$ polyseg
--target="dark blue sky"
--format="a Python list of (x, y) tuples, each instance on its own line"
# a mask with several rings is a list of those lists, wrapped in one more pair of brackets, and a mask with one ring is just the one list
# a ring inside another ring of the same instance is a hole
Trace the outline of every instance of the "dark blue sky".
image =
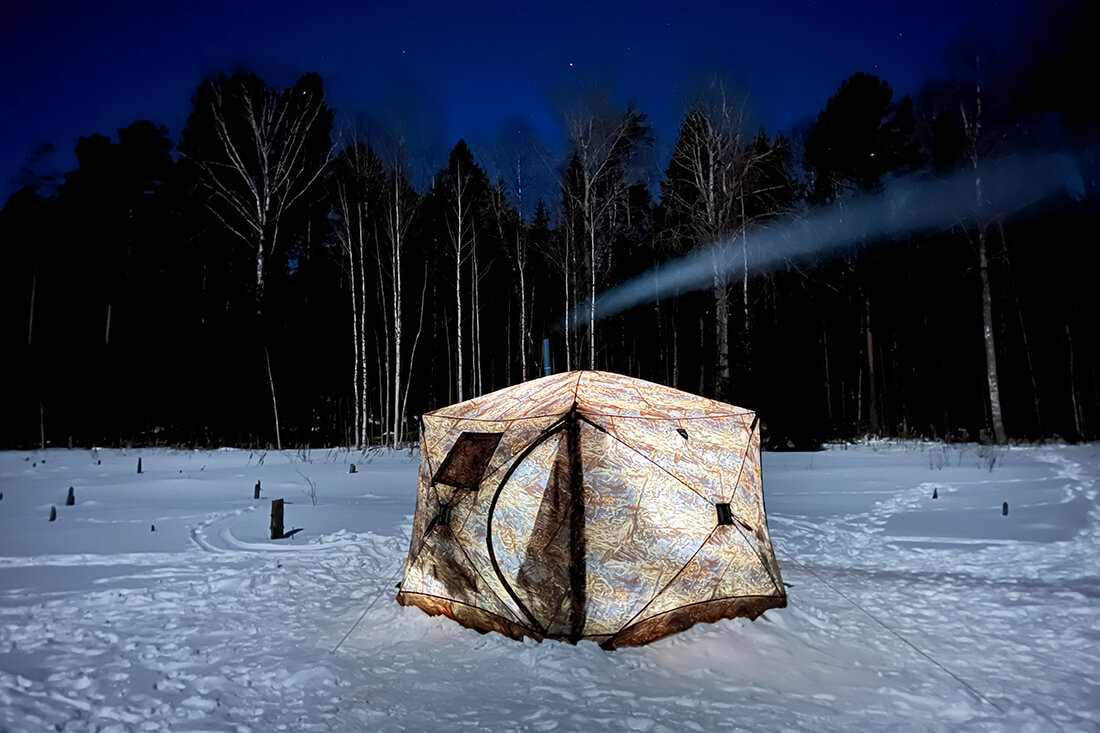
[(52, 164), (62, 172), (74, 167), (76, 138), (98, 132), (108, 135), (140, 118), (165, 124), (176, 140), (189, 112), (191, 92), (207, 74), (247, 67), (274, 84), (287, 85), (303, 72), (316, 71), (325, 79), (328, 103), (339, 112), (338, 125), (345, 130), (353, 116), (400, 118), (414, 137), (412, 149), (427, 170), (441, 166), (446, 151), (462, 136), (475, 147), (498, 139), (506, 128), (531, 125), (552, 148), (561, 148), (563, 136), (556, 111), (563, 100), (598, 81), (620, 101), (633, 100), (651, 117), (661, 150), (671, 145), (685, 102), (707, 77), (718, 72), (737, 90), (748, 94), (755, 122), (775, 132), (814, 116), (847, 75), (862, 69), (881, 76), (900, 93), (916, 92), (924, 81), (944, 73), (946, 52), (976, 26), (1004, 39), (1034, 22), (1035, 3), (1021, 0), (994, 2), (744, 2), (590, 3), (565, 0), (555, 3), (381, 3), (361, 2), (239, 3), (205, 0), (159, 4), (25, 2), (0, 1), (0, 89), (5, 108), (0, 118), (0, 201), (15, 189), (11, 182), (36, 145), (49, 140), (58, 148)]

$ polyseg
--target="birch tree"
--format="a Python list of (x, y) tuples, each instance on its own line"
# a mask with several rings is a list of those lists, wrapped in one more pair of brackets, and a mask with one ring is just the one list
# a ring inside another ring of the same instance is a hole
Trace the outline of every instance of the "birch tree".
[(524, 212), (529, 207), (528, 180), (539, 166), (535, 161), (540, 151), (537, 147), (537, 139), (531, 131), (520, 130), (520, 137), (514, 139), (510, 136), (503, 137), (494, 150), (494, 166), (498, 183), (488, 190), (489, 207), (496, 226), (496, 234), (510, 264), (514, 277), (512, 281), (518, 305), (519, 329), (520, 382), (529, 378), (528, 357), (532, 348), (529, 309), (531, 295), (528, 282), (531, 253), (530, 239), (524, 224)]
[(600, 111), (590, 108), (568, 116), (566, 123), (570, 141), (571, 162), (566, 171), (562, 186), (564, 209), (579, 212), (579, 220), (567, 230), (574, 253), (583, 247), (587, 272), (589, 368), (596, 369), (596, 343), (595, 320), (597, 286), (611, 265), (612, 239), (609, 222), (616, 206), (623, 205), (623, 198), (637, 172), (631, 167), (641, 147), (649, 144), (651, 140), (644, 114), (629, 106), (624, 110), (616, 112)]
[(357, 141), (344, 149), (336, 159), (334, 182), (335, 233), (345, 260), (345, 269), (350, 297), (353, 351), (352, 390), (354, 401), (353, 425), (356, 448), (365, 448), (369, 441), (370, 408), (368, 372), (368, 344), (370, 289), (374, 287), (376, 279), (368, 277), (367, 263), (374, 260), (373, 244), (383, 204), (383, 174), (382, 163), (369, 146)]
[[(741, 117), (723, 96), (713, 108), (696, 102), (680, 127), (680, 135), (669, 166), (666, 196), (669, 205), (677, 210), (677, 218), (693, 246), (707, 246), (730, 236), (743, 226), (743, 210), (738, 206), (744, 182), (744, 144)], [(729, 334), (730, 305), (729, 300), (730, 280), (728, 263), (719, 260), (721, 250), (715, 247), (711, 252), (713, 277), (712, 292), (714, 300), (715, 352), (714, 388), (717, 399), (728, 400), (730, 381)]]
[[(252, 252), (255, 270), (254, 293), (257, 318), (263, 331), (264, 298), (268, 270), (280, 243), (280, 227), (289, 211), (314, 187), (329, 163), (332, 114), (325, 103), (320, 77), (306, 74), (291, 88), (280, 90), (270, 87), (252, 73), (238, 73), (231, 77), (222, 76), (202, 83), (192, 100), (194, 107), (179, 147), (180, 154), (198, 169), (198, 181), (204, 192), (206, 206), (228, 232)], [(261, 339), (274, 416), (276, 445), (281, 449), (278, 404), (267, 333)]]
[[(529, 294), (527, 279), (530, 256), (530, 247), (528, 238), (519, 212), (510, 205), (503, 181), (489, 190), (490, 202), (498, 238), (506, 251), (515, 276), (514, 280), (519, 309), (519, 340), (521, 382), (529, 378), (528, 363), (527, 359), (531, 344), (527, 307)], [(522, 166), (516, 170), (519, 201), (522, 201)]]
[[(989, 260), (987, 252), (987, 234), (988, 226), (984, 205), (980, 147), (982, 142), (982, 90), (980, 80), (975, 82), (974, 104), (968, 104), (967, 100), (960, 101), (960, 112), (966, 137), (966, 156), (974, 176), (975, 222), (974, 238), (978, 252), (982, 315), (983, 341), (985, 355), (986, 377), (992, 427), (996, 443), (1002, 444), (1008, 441), (1004, 423), (997, 366), (997, 351), (992, 309), (992, 300), (989, 273)], [(975, 59), (975, 71), (979, 66), (979, 60)]]
[[(708, 246), (719, 241), (741, 240), (741, 282), (744, 325), (743, 348), (748, 348), (750, 323), (747, 233), (751, 224), (762, 217), (773, 216), (782, 208), (789, 193), (781, 192), (785, 179), (782, 169), (782, 141), (773, 146), (762, 133), (751, 141), (746, 133), (744, 105), (733, 104), (720, 86), (710, 99), (701, 99), (691, 106), (680, 128), (679, 138), (672, 155), (662, 193), (667, 214), (677, 236), (687, 240), (690, 247)], [(730, 334), (732, 263), (720, 260), (720, 247), (711, 249), (713, 280), (715, 351), (714, 390), (718, 399), (730, 399), (731, 382)]]
[[(886, 174), (914, 166), (918, 159), (913, 141), (914, 123), (912, 102), (908, 94), (895, 104), (892, 90), (887, 83), (870, 74), (859, 72), (846, 79), (830, 99), (807, 134), (805, 145), (805, 164), (811, 176), (810, 202), (835, 204), (843, 217), (843, 202), (849, 196), (878, 190)], [(872, 300), (869, 282), (860, 286), (857, 309), (861, 333), (865, 335), (870, 433), (880, 434), (878, 382), (875, 378), (875, 360), (872, 335)]]
[[(479, 264), (475, 254), (482, 228), (488, 192), (490, 188), (487, 175), (474, 161), (472, 154), (464, 141), (460, 140), (451, 151), (447, 166), (436, 175), (432, 195), (437, 216), (441, 217), (446, 235), (445, 245), (454, 286), (455, 344), (456, 367), (454, 376), (458, 402), (466, 399), (469, 395), (466, 377), (468, 371), (476, 391), (478, 376), (477, 311), (478, 303), (477, 290), (481, 276)], [(466, 265), (469, 261), (471, 273), (467, 281)], [(465, 313), (468, 307), (470, 316), (468, 325)], [(467, 365), (466, 354), (471, 356), (471, 363)], [(468, 290), (471, 297), (467, 300), (465, 294)]]
[[(392, 167), (386, 178), (384, 193), (383, 236), (378, 239), (378, 263), (380, 271), (389, 282), (390, 287), (388, 303), (392, 326), (392, 339), (386, 340), (394, 346), (391, 364), (392, 391), (388, 398), (392, 408), (390, 415), (391, 447), (396, 449), (402, 441), (405, 421), (404, 412), (410, 380), (401, 381), (404, 368), (403, 360), (403, 326), (404, 256), (408, 246), (408, 235), (418, 203), (418, 198), (408, 181), (404, 154), (394, 155)], [(411, 371), (412, 356), (410, 352), (408, 371)]]

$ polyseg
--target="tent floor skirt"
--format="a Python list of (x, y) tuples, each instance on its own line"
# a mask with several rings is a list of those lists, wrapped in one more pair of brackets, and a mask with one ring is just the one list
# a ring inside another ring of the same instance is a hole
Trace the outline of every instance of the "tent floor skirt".
[(431, 616), (444, 615), (467, 627), (475, 630), (482, 634), (495, 631), (515, 640), (531, 638), (541, 642), (544, 637), (533, 630), (489, 611), (454, 600), (421, 593), (401, 591), (397, 595), (396, 601), (403, 606), (415, 606)]
[[(748, 596), (720, 599), (697, 603), (675, 608), (632, 625), (610, 636), (581, 637), (599, 643), (605, 650), (613, 650), (621, 647), (640, 646), (682, 631), (698, 623), (712, 623), (725, 619), (744, 617), (755, 619), (767, 610), (787, 607), (786, 596)], [(444, 615), (482, 634), (495, 631), (515, 640), (530, 638), (540, 642), (546, 637), (530, 628), (483, 609), (450, 599), (419, 593), (402, 591), (397, 594), (397, 602), (404, 606), (415, 606), (431, 616)], [(571, 639), (561, 638), (556, 640), (577, 643)]]
[(769, 609), (787, 607), (787, 600), (785, 596), (753, 596), (726, 598), (681, 606), (627, 627), (600, 644), (602, 648), (610, 650), (622, 647), (643, 645), (682, 631), (698, 623), (713, 623), (723, 619), (745, 617), (753, 620)]

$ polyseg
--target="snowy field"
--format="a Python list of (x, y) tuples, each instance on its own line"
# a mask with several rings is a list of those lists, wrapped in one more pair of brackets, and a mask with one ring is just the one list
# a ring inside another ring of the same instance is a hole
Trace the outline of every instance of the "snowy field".
[[(791, 603), (752, 622), (742, 619), (703, 625), (645, 647), (605, 652), (592, 643), (520, 642), (475, 632), (394, 602), (415, 500), (416, 457), (403, 454), (365, 457), (343, 451), (281, 452), (71, 451), (0, 452), (0, 730), (202, 731), (331, 730), (643, 731), (780, 730), (1100, 730), (1100, 446), (989, 448), (912, 444), (867, 445), (810, 453), (765, 454), (764, 485), (772, 535)], [(270, 499), (282, 497), (290, 540), (267, 540)], [(337, 651), (332, 651), (366, 609), (366, 615)], [(262, 481), (263, 499), (252, 500), (255, 481)], [(76, 505), (63, 506), (71, 485)]]

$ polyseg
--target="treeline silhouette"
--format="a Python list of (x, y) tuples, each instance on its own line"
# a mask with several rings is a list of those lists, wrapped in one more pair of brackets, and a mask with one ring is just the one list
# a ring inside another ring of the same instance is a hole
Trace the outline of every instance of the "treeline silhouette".
[[(1084, 150), (1084, 165), (1094, 165), (1098, 111), (1061, 79), (1071, 72), (1048, 56), (1025, 73), (976, 84), (981, 68), (899, 100), (885, 82), (863, 72), (848, 78), (808, 129), (785, 135), (747, 128), (741, 106), (715, 85), (686, 111), (671, 158), (653, 175), (650, 129), (642, 110), (590, 104), (566, 117), (568, 154), (556, 162), (528, 147), (474, 153), (460, 140), (431, 182), (414, 187), (399, 133), (341, 140), (334, 149), (333, 115), (316, 74), (278, 90), (250, 72), (208, 79), (194, 92), (192, 115), (178, 140), (153, 122), (137, 121), (117, 135), (80, 138), (75, 169), (59, 180), (29, 176), (0, 212), (3, 396), (0, 443), (8, 447), (143, 443), (261, 446), (398, 444), (416, 439), (417, 414), (543, 374), (542, 341), (549, 338), (554, 369), (597, 368), (633, 375), (759, 410), (772, 448), (798, 447), (871, 434), (956, 440), (1088, 439), (1100, 433), (1100, 339), (1097, 335), (1100, 209), (1091, 177), (1083, 197), (1058, 196), (1006, 218), (961, 220), (933, 233), (862, 242), (750, 277), (717, 275), (708, 289), (663, 297), (599, 321), (589, 320), (584, 304), (591, 296), (675, 257), (821, 207), (837, 207), (904, 174), (940, 178), (1016, 152), (1043, 149)], [(556, 190), (538, 200), (529, 183), (540, 169), (556, 175)]]

